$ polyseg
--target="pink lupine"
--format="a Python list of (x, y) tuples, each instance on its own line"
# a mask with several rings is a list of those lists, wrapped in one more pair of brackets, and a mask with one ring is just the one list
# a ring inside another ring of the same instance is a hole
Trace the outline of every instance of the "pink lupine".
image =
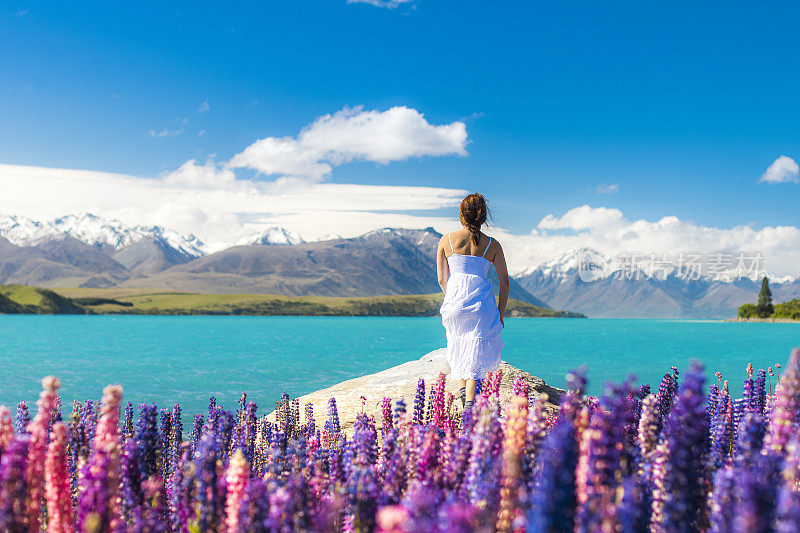
[(440, 373), (435, 384), (434, 389), (432, 406), (433, 412), (433, 425), (437, 428), (444, 429), (445, 425), (445, 392), (446, 376), (444, 373)]
[(798, 409), (798, 398), (800, 394), (800, 370), (798, 364), (800, 357), (800, 353), (796, 347), (791, 353), (787, 370), (776, 387), (775, 397), (770, 418), (769, 431), (766, 436), (764, 445), (766, 449), (770, 449), (778, 453), (782, 453), (784, 448), (789, 441), (794, 431), (795, 415)]
[(239, 529), (239, 514), (242, 498), (246, 488), (250, 474), (249, 466), (245, 457), (241, 449), (239, 449), (230, 460), (226, 475), (227, 488), (226, 503), (225, 507), (226, 517), (225, 522), (229, 533), (236, 533)]
[(67, 466), (66, 446), (67, 428), (60, 422), (56, 422), (52, 430), (52, 438), (49, 444), (45, 464), (45, 493), (48, 519), (47, 528), (48, 533), (73, 533), (73, 520), (70, 481)]
[(528, 402), (527, 397), (515, 396), (510, 401), (505, 410), (505, 416), (500, 497), (500, 508), (497, 519), (496, 530), (500, 532), (507, 532), (517, 528), (517, 523), (521, 516), (521, 502), (525, 500), (521, 492), (522, 487), (520, 482), (521, 464), (521, 457), (524, 450), (526, 437), (526, 425), (528, 413)]
[(30, 435), (30, 443), (28, 447), (28, 459), (25, 472), (28, 489), (27, 514), (27, 521), (29, 529), (32, 533), (38, 532), (40, 528), (40, 519), (44, 494), (44, 477), (45, 461), (49, 426), (56, 406), (58, 396), (57, 391), (60, 385), (58, 378), (49, 375), (42, 380), (43, 389), (37, 402), (38, 410), (34, 418), (27, 426), (27, 431)]
[(5, 405), (0, 405), (0, 451), (6, 450), (14, 437), (14, 433), (12, 420), (10, 411)]

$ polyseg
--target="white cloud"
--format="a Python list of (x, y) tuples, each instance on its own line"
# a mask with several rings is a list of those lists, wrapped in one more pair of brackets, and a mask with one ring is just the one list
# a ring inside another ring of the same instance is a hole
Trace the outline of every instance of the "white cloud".
[(378, 7), (386, 8), (390, 9), (394, 9), (404, 4), (413, 4), (415, 0), (347, 0), (347, 4), (360, 3), (364, 3)]
[(160, 130), (154, 130), (152, 129), (148, 130), (148, 134), (152, 137), (159, 138), (175, 137), (181, 135), (186, 129), (174, 130), (164, 129)]
[[(321, 183), (301, 179), (285, 178), (270, 182), (233, 179), (233, 171), (209, 161), (203, 165), (191, 159), (174, 172), (155, 179), (103, 172), (10, 165), (0, 165), (0, 213), (22, 215), (40, 219), (47, 219), (69, 213), (86, 211), (129, 224), (162, 225), (183, 233), (192, 233), (211, 243), (231, 243), (256, 230), (272, 225), (282, 225), (310, 240), (329, 234), (352, 236), (383, 226), (426, 227), (448, 228), (454, 225), (457, 205), (467, 192), (462, 190), (428, 187), (385, 186)], [(453, 208), (453, 217), (438, 217), (418, 213), (438, 210), (443, 208)]]
[(614, 194), (618, 192), (619, 188), (618, 184), (615, 183), (611, 184), (606, 184), (604, 183), (596, 188), (596, 192), (603, 194)]
[(532, 233), (525, 235), (516, 235), (500, 230), (496, 233), (507, 251), (510, 270), (514, 273), (558, 257), (566, 251), (584, 247), (592, 248), (611, 256), (622, 253), (711, 253), (721, 251), (732, 254), (760, 252), (764, 258), (764, 266), (778, 275), (800, 276), (800, 228), (793, 226), (772, 226), (756, 229), (745, 224), (729, 228), (701, 225), (672, 216), (666, 216), (656, 221), (626, 218), (620, 210), (601, 207), (595, 208), (585, 205), (570, 210), (560, 216), (547, 215)]
[(584, 205), (568, 211), (560, 217), (550, 214), (546, 215), (538, 224), (538, 229), (550, 230), (567, 229), (578, 230), (609, 225), (622, 219), (623, 215), (621, 211), (617, 209), (601, 207), (594, 208), (587, 205)]
[(360, 107), (343, 109), (331, 115), (322, 116), (301, 131), (297, 137), (269, 137), (257, 141), (232, 158), (229, 163), (232, 168), (250, 168), (267, 175), (286, 175), (316, 179), (321, 179), (331, 173), (333, 167), (359, 159), (383, 164), (423, 156), (466, 155), (467, 132), (465, 123), (459, 121), (439, 126), (430, 124), (417, 110), (401, 106), (382, 111), (365, 111)]
[(208, 99), (206, 99), (199, 105), (198, 109), (198, 113), (202, 114), (209, 111), (210, 109), (209, 102), (208, 104)]
[(800, 168), (795, 160), (787, 156), (782, 155), (771, 164), (760, 178), (759, 181), (773, 184), (778, 183), (789, 182), (800, 183)]

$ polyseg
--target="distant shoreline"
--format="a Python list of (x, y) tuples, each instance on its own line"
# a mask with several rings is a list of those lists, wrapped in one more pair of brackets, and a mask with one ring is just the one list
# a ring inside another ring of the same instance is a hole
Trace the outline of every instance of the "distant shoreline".
[[(17, 285), (0, 285), (0, 313), (15, 314), (77, 314), (100, 315), (154, 315), (269, 316), (345, 316), (428, 317), (437, 316), (443, 298), (442, 294), (397, 295), (353, 297), (291, 296), (260, 294), (206, 294), (147, 289), (104, 289), (70, 288), (48, 289)], [(506, 316), (529, 318), (586, 318), (582, 314), (550, 309), (511, 299), (508, 304)]]
[(725, 319), (724, 322), (739, 322), (744, 323), (748, 322), (757, 323), (800, 323), (800, 320), (797, 320), (789, 318), (733, 318), (731, 319)]

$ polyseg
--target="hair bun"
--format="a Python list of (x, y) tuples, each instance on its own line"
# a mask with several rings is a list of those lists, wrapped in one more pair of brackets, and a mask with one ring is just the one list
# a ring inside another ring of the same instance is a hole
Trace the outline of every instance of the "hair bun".
[(474, 244), (478, 245), (480, 238), (480, 228), (486, 221), (489, 212), (484, 197), (478, 193), (473, 193), (464, 198), (461, 203), (459, 217), (462, 223), (470, 233)]

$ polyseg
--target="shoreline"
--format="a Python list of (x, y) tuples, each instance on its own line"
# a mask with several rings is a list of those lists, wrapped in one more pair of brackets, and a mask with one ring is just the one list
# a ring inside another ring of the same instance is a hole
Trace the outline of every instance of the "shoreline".
[(734, 318), (732, 319), (725, 319), (724, 322), (753, 323), (791, 323), (800, 324), (800, 320), (793, 319), (789, 318)]

